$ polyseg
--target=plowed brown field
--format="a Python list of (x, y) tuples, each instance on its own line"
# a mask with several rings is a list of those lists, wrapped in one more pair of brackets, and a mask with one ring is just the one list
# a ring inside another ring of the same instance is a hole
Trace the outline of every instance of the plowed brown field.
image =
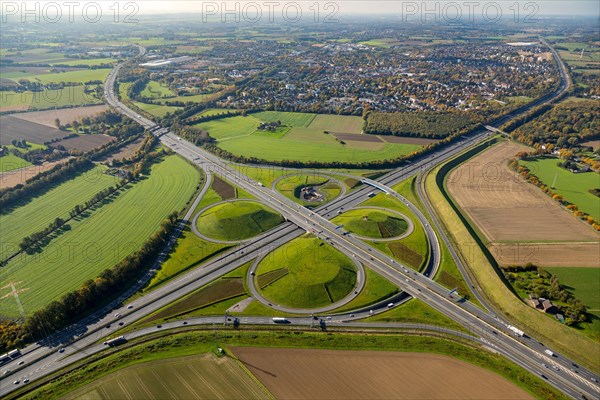
[[(508, 168), (507, 162), (518, 152), (529, 148), (514, 143), (506, 142), (495, 146), (471, 159), (454, 170), (448, 176), (447, 185), (449, 192), (461, 208), (477, 226), (486, 237), (495, 251), (500, 252), (498, 242), (502, 243), (501, 256), (497, 260), (502, 264), (533, 262), (538, 265), (551, 266), (597, 266), (600, 261), (598, 247), (600, 236), (589, 227), (578, 220), (569, 212), (561, 208), (537, 187), (527, 182)], [(524, 242), (542, 243), (535, 246), (535, 254), (532, 245), (519, 253)], [(569, 243), (547, 245), (547, 242), (573, 242)], [(531, 257), (525, 257), (528, 251)], [(581, 243), (574, 247), (574, 242)], [(520, 254), (515, 259), (514, 254)]]
[(368, 351), (356, 351), (237, 347), (231, 349), (242, 362), (267, 388), (278, 399), (462, 399), (530, 399), (530, 395), (515, 385), (494, 373), (459, 360), (445, 356), (432, 354)]

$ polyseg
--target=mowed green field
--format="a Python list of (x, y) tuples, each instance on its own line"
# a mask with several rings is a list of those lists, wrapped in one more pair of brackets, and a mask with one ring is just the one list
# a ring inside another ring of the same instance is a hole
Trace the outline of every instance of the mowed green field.
[[(396, 158), (420, 148), (418, 145), (389, 143), (378, 141), (338, 141), (335, 136), (324, 132), (348, 133), (361, 134), (363, 119), (358, 117), (331, 115), (321, 115), (279, 112), (262, 112), (243, 117), (232, 117), (198, 124), (199, 127), (207, 131), (217, 142), (218, 146), (234, 154), (274, 161), (289, 160), (331, 162), (335, 161), (348, 162), (367, 162), (376, 160)], [(286, 126), (274, 132), (256, 130), (260, 122), (268, 122), (280, 120)]]
[(99, 58), (95, 59), (73, 59), (69, 61), (65, 61), (54, 63), (50, 63), (50, 65), (56, 65), (79, 66), (95, 66), (107, 64), (114, 64), (117, 60), (113, 58)]
[(149, 81), (140, 94), (144, 97), (153, 98), (167, 97), (172, 96), (176, 96), (167, 86), (160, 82), (154, 81)]
[(9, 153), (1, 157), (0, 158), (0, 173), (11, 171), (17, 169), (26, 167), (31, 165), (31, 163), (21, 158)]
[(210, 238), (227, 241), (233, 241), (246, 239), (267, 231), (278, 225), (284, 221), (283, 217), (268, 207), (257, 202), (247, 201), (237, 201), (219, 204), (205, 211), (197, 220), (196, 224), (199, 231), (203, 234)]
[(562, 195), (565, 199), (574, 204), (582, 211), (590, 215), (596, 220), (600, 220), (600, 198), (593, 195), (588, 191), (589, 189), (600, 188), (600, 175), (595, 172), (591, 172), (574, 174), (567, 170), (558, 166), (559, 159), (549, 158), (530, 161), (520, 161), (521, 164), (525, 166), (545, 184), (550, 187), (555, 182), (553, 191)]
[[(69, 212), (75, 205), (84, 203), (102, 190), (117, 183), (118, 179), (104, 173), (107, 168), (103, 166), (99, 166), (91, 170), (59, 185), (44, 194), (21, 206), (16, 208), (9, 213), (0, 215), (0, 235), (5, 246), (1, 249), (3, 255), (0, 259), (4, 259), (5, 253), (11, 254), (17, 248), (20, 241), (26, 236), (44, 229), (57, 217), (65, 219), (69, 218)], [(10, 249), (5, 245), (11, 244)]]
[[(264, 296), (275, 303), (297, 308), (313, 308), (330, 304), (339, 301), (352, 291), (356, 283), (356, 267), (352, 261), (341, 252), (312, 235), (308, 235), (293, 240), (278, 248), (263, 259), (256, 268), (256, 280), (263, 285), (261, 291)], [(274, 280), (265, 278), (269, 272)]]
[(18, 110), (37, 109), (58, 108), (68, 106), (72, 106), (103, 103), (102, 101), (85, 92), (85, 86), (71, 86), (61, 89), (45, 90), (41, 92), (28, 92), (18, 93), (11, 91), (0, 91), (0, 111), (9, 111)]
[(268, 398), (267, 393), (232, 357), (218, 358), (212, 353), (193, 356), (182, 357), (151, 361), (121, 369), (97, 380), (65, 396), (64, 399), (142, 399), (146, 398), (163, 399), (251, 399)]
[(32, 82), (38, 82), (44, 84), (65, 82), (84, 83), (90, 81), (104, 81), (111, 69), (106, 68), (104, 69), (84, 69), (53, 73), (49, 72), (36, 74), (27, 74), (19, 77), (19, 79), (26, 79)]
[(344, 225), (344, 229), (357, 235), (376, 239), (397, 237), (405, 233), (408, 227), (408, 222), (398, 215), (378, 209), (357, 209), (350, 210), (332, 219), (332, 222), (337, 225)]
[[(176, 156), (168, 156), (161, 162), (153, 166), (150, 175), (126, 190), (110, 203), (94, 211), (88, 218), (70, 223), (71, 229), (58, 237), (45, 247), (42, 253), (17, 257), (0, 270), (0, 280), (3, 284), (0, 294), (0, 309), (2, 316), (15, 317), (20, 315), (17, 299), (23, 306), (24, 312), (29, 315), (46, 304), (77, 288), (87, 279), (93, 278), (105, 269), (111, 267), (140, 246), (156, 230), (167, 215), (182, 208), (194, 192), (201, 174), (184, 160)], [(17, 296), (10, 294), (13, 283)]]

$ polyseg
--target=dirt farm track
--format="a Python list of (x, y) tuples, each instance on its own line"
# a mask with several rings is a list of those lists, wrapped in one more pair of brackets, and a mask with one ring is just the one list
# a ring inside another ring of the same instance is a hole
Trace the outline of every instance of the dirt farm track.
[(297, 349), (236, 347), (231, 350), (251, 372), (266, 386), (277, 399), (453, 399), (531, 399), (530, 395), (507, 380), (489, 371), (446, 356), (423, 353)]
[[(600, 263), (599, 244), (600, 236), (589, 226), (576, 219), (571, 213), (561, 208), (537, 187), (527, 182), (508, 168), (508, 162), (518, 151), (530, 149), (508, 141), (493, 147), (462, 164), (451, 172), (447, 179), (447, 187), (452, 197), (486, 237), (491, 246), (497, 254), (501, 245), (501, 255), (498, 260), (502, 264), (522, 263), (530, 261), (543, 266), (596, 266)], [(536, 257), (527, 259), (528, 252)], [(565, 243), (563, 247), (556, 243)], [(524, 247), (525, 243), (532, 244)]]

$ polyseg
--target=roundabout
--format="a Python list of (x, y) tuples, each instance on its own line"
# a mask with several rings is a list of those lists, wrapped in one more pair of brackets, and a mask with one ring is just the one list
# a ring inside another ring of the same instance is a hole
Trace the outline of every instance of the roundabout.
[(411, 219), (407, 216), (397, 211), (391, 209), (372, 206), (367, 207), (355, 207), (333, 218), (331, 222), (339, 226), (343, 226), (344, 229), (352, 234), (355, 238), (377, 242), (393, 241), (402, 239), (412, 234), (414, 230), (414, 225)]
[(192, 221), (192, 230), (196, 235), (205, 240), (212, 242), (226, 244), (235, 244), (248, 240), (265, 232), (284, 222), (284, 218), (279, 214), (267, 206), (257, 201), (246, 199), (237, 199), (233, 200), (228, 200), (210, 205), (199, 211), (194, 217)]
[(257, 259), (249, 269), (246, 281), (250, 294), (260, 302), (276, 310), (289, 313), (320, 313), (333, 310), (349, 302), (361, 292), (365, 283), (364, 266), (354, 259), (350, 258), (318, 238), (310, 236), (303, 236), (292, 241)]

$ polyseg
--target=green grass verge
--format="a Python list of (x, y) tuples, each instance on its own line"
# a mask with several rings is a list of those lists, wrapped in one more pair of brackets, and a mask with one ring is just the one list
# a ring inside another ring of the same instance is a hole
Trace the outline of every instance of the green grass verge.
[[(194, 192), (200, 177), (199, 171), (179, 156), (168, 156), (161, 162), (152, 166), (151, 173), (144, 179), (127, 189), (113, 201), (96, 210), (89, 217), (71, 223), (71, 230), (64, 233), (43, 249), (43, 252), (16, 258), (0, 270), (0, 281), (5, 282), (14, 282), (18, 291), (18, 300), (23, 306), (26, 314), (30, 314), (48, 303), (77, 288), (87, 279), (93, 278), (104, 269), (109, 268), (134, 251), (138, 249), (145, 239), (157, 230), (163, 219), (172, 212), (182, 208)], [(8, 296), (0, 298), (0, 307), (3, 316), (15, 317), (21, 314), (15, 296)], [(9, 290), (3, 289), (2, 296)]]

